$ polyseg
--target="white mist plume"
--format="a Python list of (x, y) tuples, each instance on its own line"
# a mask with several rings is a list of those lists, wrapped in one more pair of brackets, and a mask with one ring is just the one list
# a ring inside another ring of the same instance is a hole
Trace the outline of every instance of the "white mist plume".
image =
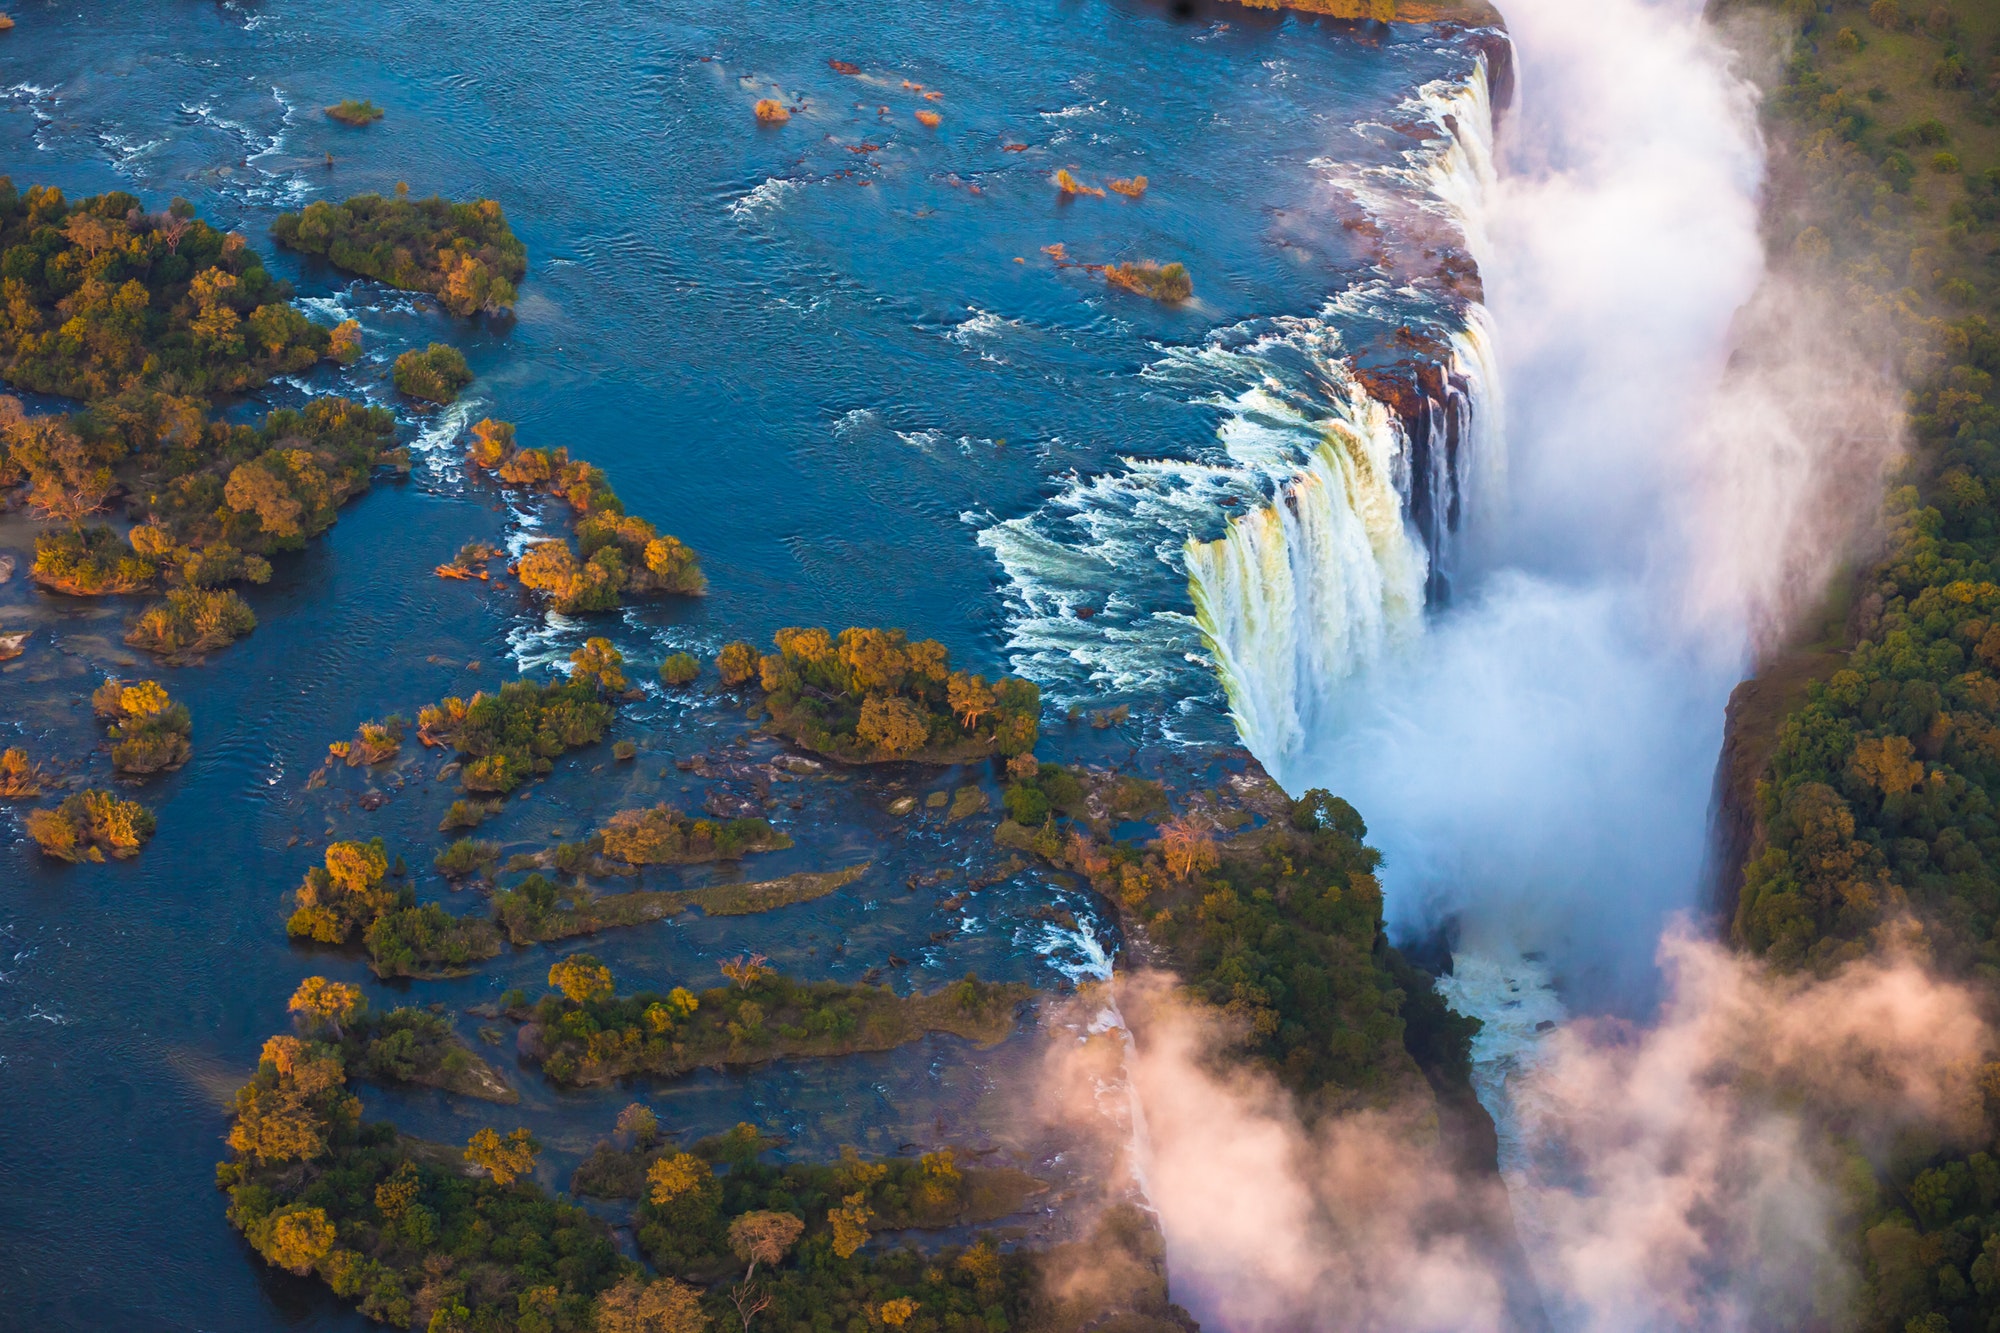
[[(1861, 963), (1826, 981), (1777, 978), (1711, 944), (1675, 935), (1661, 947), (1669, 991), (1658, 1022), (1645, 1032), (1612, 1022), (1566, 1028), (1513, 1090), (1542, 1147), (1530, 1171), (1510, 1184), (1538, 1223), (1522, 1237), (1554, 1326), (1597, 1333), (1796, 1327), (1841, 1290), (1839, 1134), (1868, 1147), (1904, 1131), (1949, 1136), (1977, 1127), (1982, 1109), (1973, 1074), (1992, 1043), (1969, 994), (1903, 961)], [(1212, 1019), (1174, 1000), (1170, 979), (1154, 974), (1123, 982), (1124, 1006), (1138, 1018), (1139, 1039), (1125, 1066), (1145, 1129), (1133, 1151), (1166, 1235), (1174, 1295), (1211, 1329), (1231, 1333), (1473, 1333), (1519, 1326), (1507, 1302), (1509, 1251), (1477, 1222), (1494, 1216), (1496, 1181), (1458, 1177), (1425, 1150), (1430, 1110), (1421, 1101), (1308, 1126), (1269, 1076), (1217, 1055), (1224, 1038)], [(1051, 1062), (1050, 1087), (1067, 1092), (1070, 1111), (1095, 1104), (1106, 1070), (1060, 1044)]]
[[(1391, 921), (1406, 928), (1459, 912), (1469, 939), (1544, 951), (1580, 1006), (1645, 1006), (1653, 992), (1652, 951), (1669, 915), (1692, 906), (1706, 849), (1707, 817), (1727, 695), (1773, 624), (1811, 600), (1873, 506), (1890, 440), (1890, 398), (1805, 302), (1769, 295), (1743, 317), (1766, 275), (1757, 221), (1763, 162), (1753, 96), (1694, 0), (1515, 0), (1505, 7), (1519, 57), (1519, 103), (1501, 134), (1503, 168), (1485, 203), (1490, 255), (1484, 276), (1506, 383), (1509, 508), (1472, 532), (1464, 595), (1418, 644), (1342, 686), (1322, 715), (1332, 722), (1294, 755), (1262, 756), (1289, 790), (1326, 785), (1356, 803), (1385, 853)], [(1732, 367), (1732, 329), (1744, 339)]]

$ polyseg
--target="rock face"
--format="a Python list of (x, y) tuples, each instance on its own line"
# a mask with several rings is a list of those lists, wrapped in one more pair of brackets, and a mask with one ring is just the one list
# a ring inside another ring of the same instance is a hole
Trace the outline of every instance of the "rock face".
[(1708, 864), (1705, 869), (1703, 901), (1718, 934), (1726, 939), (1733, 926), (1744, 868), (1761, 851), (1764, 837), (1756, 796), (1757, 785), (1769, 768), (1783, 720), (1800, 702), (1809, 683), (1840, 668), (1846, 651), (1820, 648), (1782, 653), (1763, 665), (1756, 676), (1737, 685), (1728, 702), (1724, 739), (1717, 766), (1712, 801), (1712, 837)]

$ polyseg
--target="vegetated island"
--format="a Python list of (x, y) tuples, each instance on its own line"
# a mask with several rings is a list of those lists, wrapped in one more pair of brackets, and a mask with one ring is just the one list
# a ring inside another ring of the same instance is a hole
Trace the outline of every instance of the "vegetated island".
[(25, 750), (17, 747), (10, 747), (0, 752), (0, 800), (13, 800), (28, 799), (39, 796), (52, 779), (33, 761)]
[[(132, 625), (128, 643), (183, 662), (250, 632), (256, 619), (227, 583), (268, 579), (270, 552), (296, 549), (332, 523), (340, 503), (366, 487), (377, 468), (408, 468), (390, 413), (335, 398), (318, 398), (303, 410), (274, 410), (257, 427), (211, 420), (206, 401), (211, 395), (247, 391), (325, 360), (350, 361), (360, 350), (357, 324), (321, 328), (290, 305), (290, 287), (272, 277), (239, 235), (221, 233), (198, 219), (183, 199), (161, 213), (144, 213), (133, 195), (113, 193), (69, 203), (58, 190), (34, 186), (24, 193), (0, 178), (0, 375), (23, 388), (85, 400), (80, 413), (29, 416), (16, 399), (0, 397), (0, 489), (22, 487), (35, 514), (60, 525), (39, 535), (31, 576), (44, 587), (80, 597), (169, 590)], [(127, 535), (88, 520), (121, 497), (135, 525)]]
[(304, 979), (288, 1004), (305, 1035), (334, 1044), (347, 1070), (378, 1082), (428, 1086), (472, 1098), (506, 1104), (519, 1102), (519, 1094), (485, 1061), (462, 1043), (446, 1018), (432, 1011), (405, 1006), (385, 1011), (369, 1007), (359, 987), (317, 976)]
[[(553, 771), (553, 760), (572, 749), (603, 740), (615, 716), (615, 707), (602, 696), (623, 690), (622, 655), (606, 640), (593, 638), (573, 655), (571, 676), (541, 683), (521, 679), (504, 683), (496, 693), (476, 692), (469, 701), (454, 695), (418, 710), (418, 737), (425, 746), (450, 746), (458, 756), (460, 785), (468, 792), (506, 795), (532, 776)], [(470, 826), (456, 821), (462, 814), (475, 825), (484, 814), (462, 800), (446, 818), (446, 827)]]
[[(290, 286), (271, 276), (240, 234), (224, 234), (195, 217), (191, 204), (177, 198), (165, 212), (146, 213), (135, 195), (114, 192), (69, 203), (58, 188), (33, 186), (24, 193), (0, 175), (0, 376), (21, 388), (93, 402), (149, 387), (179, 397), (246, 391), (306, 369), (339, 351), (332, 334), (290, 305)], [(174, 443), (184, 443), (186, 430), (169, 432)]]
[(1040, 694), (1033, 682), (1006, 676), (989, 684), (982, 676), (952, 671), (947, 650), (934, 640), (910, 642), (902, 630), (848, 628), (835, 640), (823, 629), (787, 628), (775, 635), (776, 653), (762, 654), (745, 641), (725, 645), (716, 662), (725, 687), (760, 687), (769, 717), (767, 729), (815, 752), (851, 764), (903, 761), (936, 764), (966, 763), (998, 754), (1011, 756), (1031, 752), (1039, 734)]
[(294, 908), (286, 923), (288, 936), (333, 945), (349, 944), (359, 935), (364, 942), (374, 971), (382, 977), (456, 975), (475, 963), (495, 956), (501, 951), (498, 933), (490, 922), (480, 918), (455, 916), (436, 903), (417, 904), (411, 887), (388, 885), (390, 862), (382, 839), (369, 842), (339, 841), (328, 844), (321, 866), (310, 867), (294, 898)]
[[(1160, 784), (1114, 773), (1044, 764), (1014, 771), (997, 840), (1082, 876), (1159, 950), (1193, 999), (1224, 1014), (1240, 1034), (1240, 1052), (1275, 1073), (1310, 1120), (1355, 1108), (1429, 1101), (1424, 1085), (1468, 1116), (1470, 1044), (1480, 1025), (1449, 1010), (1427, 977), (1385, 943), (1377, 852), (1365, 844), (1366, 826), (1350, 804), (1316, 789), (1293, 801), (1261, 774), (1241, 774), (1219, 789), (1188, 795), (1183, 812), (1170, 818), (1169, 792)], [(1157, 838), (1112, 842), (1112, 830), (1131, 821), (1152, 821)]]
[(325, 108), (325, 114), (330, 118), (347, 125), (357, 127), (366, 126), (382, 119), (385, 112), (370, 101), (350, 98)]
[(589, 954), (573, 954), (557, 962), (550, 970), (551, 992), (527, 1012), (519, 1039), (521, 1051), (559, 1085), (582, 1085), (637, 1074), (672, 1077), (696, 1068), (756, 1064), (785, 1058), (833, 1056), (893, 1049), (935, 1031), (955, 1035), (988, 1046), (1012, 1033), (1016, 1008), (1037, 993), (1025, 984), (988, 984), (972, 976), (930, 995), (899, 996), (889, 988), (831, 982), (802, 983), (780, 975), (753, 956), (724, 965), (733, 984), (696, 994), (677, 987), (664, 996), (648, 992), (617, 998), (610, 970)]
[(705, 595), (707, 585), (694, 551), (674, 536), (660, 533), (648, 520), (627, 514), (602, 469), (570, 455), (566, 447), (549, 450), (519, 447), (513, 424), (488, 418), (474, 425), (466, 456), (470, 467), (510, 486), (537, 491), (566, 502), (575, 517), (576, 549), (560, 538), (537, 542), (526, 551), (514, 571), (524, 586), (547, 597), (556, 611), (573, 614), (614, 609), (624, 596)]
[(105, 861), (106, 857), (125, 860), (135, 856), (157, 830), (157, 820), (149, 808), (104, 790), (92, 789), (70, 795), (56, 808), (31, 810), (24, 822), (26, 831), (44, 856), (72, 863)]
[(152, 680), (131, 684), (110, 678), (92, 694), (92, 706), (98, 717), (107, 722), (114, 768), (121, 774), (144, 776), (181, 767), (191, 756), (192, 719), (186, 706), (172, 701), (164, 687)]
[(666, 919), (696, 907), (709, 916), (747, 916), (825, 897), (859, 878), (869, 868), (866, 863), (838, 871), (797, 873), (774, 880), (740, 884), (713, 885), (691, 890), (635, 891), (612, 894), (595, 893), (579, 883), (564, 887), (535, 872), (512, 887), (495, 891), (491, 914), (513, 944), (526, 945), (596, 933), (602, 930)]
[(474, 377), (462, 353), (447, 344), (432, 343), (422, 350), (410, 349), (400, 354), (393, 365), (392, 377), (397, 390), (404, 395), (441, 406), (453, 404), (462, 390), (473, 382)]
[[(1070, 1332), (1115, 1327), (1123, 1333), (1183, 1333), (1192, 1321), (1168, 1303), (1157, 1233), (1131, 1206), (1113, 1208), (1079, 1241), (1038, 1253), (1001, 1248), (989, 1239), (930, 1252), (870, 1246), (874, 1222), (1004, 1205), (1006, 1188), (991, 1175), (969, 1184), (954, 1159), (935, 1153), (914, 1168), (845, 1157), (838, 1165), (792, 1176), (758, 1162), (766, 1142), (749, 1126), (647, 1164), (640, 1242), (661, 1272), (653, 1277), (619, 1255), (606, 1222), (550, 1196), (533, 1180), (540, 1146), (527, 1130), (482, 1129), (460, 1150), (407, 1138), (385, 1123), (364, 1123), (337, 1047), (284, 1034), (269, 1040), (252, 1081), (239, 1090), (217, 1183), (229, 1196), (228, 1218), (266, 1262), (301, 1276), (313, 1275), (367, 1316), (400, 1327), (513, 1330), (517, 1333), (705, 1333), (712, 1323), (816, 1333), (828, 1326), (890, 1328), (902, 1333)], [(645, 1121), (629, 1113), (621, 1118), (636, 1139)]]
[(322, 257), (339, 269), (404, 289), (429, 293), (454, 314), (500, 313), (513, 307), (527, 267), (526, 247), (512, 234), (499, 203), (489, 199), (454, 204), (437, 197), (412, 202), (401, 190), (395, 199), (364, 193), (339, 204), (316, 200), (300, 212), (282, 214), (272, 223), (272, 235), (285, 247)]
[(615, 1140), (601, 1141), (571, 1176), (572, 1192), (585, 1197), (640, 1200), (635, 1220), (640, 1247), (658, 1268), (707, 1285), (731, 1278), (736, 1267), (726, 1242), (725, 1219), (777, 1205), (800, 1218), (822, 1219), (835, 1258), (852, 1259), (878, 1231), (929, 1230), (987, 1225), (1018, 1213), (1047, 1186), (1020, 1168), (963, 1165), (950, 1147), (913, 1158), (864, 1160), (851, 1146), (833, 1163), (792, 1162), (773, 1167), (760, 1160), (774, 1143), (746, 1123), (682, 1149), (664, 1141), (654, 1112), (637, 1102), (620, 1113)]

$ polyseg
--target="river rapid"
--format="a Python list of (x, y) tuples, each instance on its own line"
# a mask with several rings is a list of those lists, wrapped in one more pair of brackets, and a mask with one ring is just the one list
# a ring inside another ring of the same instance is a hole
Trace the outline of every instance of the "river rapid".
[[(1044, 756), (1212, 765), (1247, 711), (1215, 657), (1229, 633), (1189, 590), (1190, 566), (1298, 512), (1297, 488), (1346, 484), (1389, 428), (1344, 366), (1413, 325), (1445, 343), (1465, 402), (1482, 386), (1478, 318), (1426, 276), (1437, 254), (1388, 255), (1377, 239), (1457, 228), (1454, 100), (1485, 84), (1478, 45), (1452, 30), (1364, 27), (1237, 8), (1079, 0), (616, 6), (392, 2), (337, 10), (275, 0), (72, 6), (25, 0), (0, 43), (0, 172), (77, 196), (122, 188), (156, 209), (178, 195), (250, 240), (319, 320), (359, 319), (368, 351), (360, 365), (276, 386), (237, 413), (335, 391), (395, 406), (417, 469), (350, 504), (332, 531), (249, 593), (258, 631), (200, 666), (160, 669), (119, 642), (131, 602), (67, 600), (0, 583), (0, 628), (34, 630), (26, 655), (0, 669), (0, 739), (108, 776), (86, 696), (106, 675), (156, 675), (195, 715), (194, 761), (142, 790), (161, 831), (136, 862), (63, 869), (34, 856), (12, 811), (0, 834), (0, 1327), (155, 1330), (365, 1327), (319, 1288), (266, 1269), (227, 1226), (213, 1180), (228, 1099), (309, 971), (366, 983), (374, 999), (468, 1007), (545, 975), (549, 950), (519, 950), (462, 979), (381, 986), (356, 960), (287, 946), (284, 898), (329, 838), (381, 835), (410, 861), (421, 896), (465, 907), (428, 868), (444, 803), (434, 756), (306, 788), (329, 743), (373, 719), (560, 661), (587, 634), (609, 634), (640, 667), (794, 624), (897, 624), (940, 639), (971, 669), (1031, 673), (1052, 701)], [(964, 897), (949, 880), (994, 858), (936, 816), (896, 820), (883, 797), (985, 782), (990, 773), (777, 783), (771, 816), (798, 844), (755, 865), (756, 877), (872, 860), (870, 874), (831, 897), (766, 918), (680, 920), (604, 935), (589, 945), (628, 986), (713, 985), (721, 959), (751, 949), (800, 974), (852, 979), (884, 966), (902, 987), (978, 973), (1054, 986), (1101, 971), (1120, 944), (1083, 892), (1031, 871)], [(936, 1039), (887, 1055), (695, 1076), (661, 1087), (559, 1093), (503, 1060), (525, 1101), (505, 1110), (433, 1093), (363, 1089), (368, 1113), (449, 1142), (488, 1122), (534, 1128), (554, 1188), (635, 1095), (689, 1135), (754, 1120), (802, 1155), (962, 1143), (1049, 1165), (1064, 1151), (1020, 1125), (1031, 1042), (984, 1052)], [(430, 571), (471, 537), (518, 545), (539, 520), (468, 483), (457, 461), (464, 424), (488, 413), (603, 466), (627, 505), (700, 551), (713, 593), (581, 623), (539, 613), (513, 590), (440, 581)], [(531, 260), (512, 319), (470, 322), (276, 250), (266, 232), (278, 211), (406, 182), (415, 193), (500, 199)], [(520, 850), (581, 833), (613, 806), (699, 801), (713, 786), (672, 763), (708, 751), (753, 766), (737, 709), (651, 690), (617, 725), (643, 748), (632, 766), (586, 751), (480, 832)], [(438, 339), (461, 347), (479, 378), (455, 410), (415, 413), (386, 384), (396, 353)], [(1356, 594), (1388, 638), (1421, 609), (1440, 549), (1387, 512), (1371, 531), (1401, 551), (1396, 578)], [(1156, 306), (1044, 255), (1056, 243), (1077, 261), (1185, 261), (1196, 299)], [(1065, 166), (1090, 183), (1145, 174), (1145, 199), (1059, 197), (1050, 178)], [(1067, 705), (1133, 705), (1132, 721), (1107, 732), (1059, 724)], [(360, 131), (318, 111), (345, 97), (373, 99), (388, 117)], [(34, 528), (19, 511), (0, 516), (0, 550), (28, 564)], [(766, 95), (798, 107), (784, 128), (759, 129), (750, 107)]]

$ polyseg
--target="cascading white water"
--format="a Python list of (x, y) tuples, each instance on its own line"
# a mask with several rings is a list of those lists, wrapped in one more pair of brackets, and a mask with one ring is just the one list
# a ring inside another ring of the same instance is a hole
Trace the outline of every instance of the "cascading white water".
[(1427, 567), (1425, 552), (1409, 531), (1394, 481), (1396, 458), (1407, 447), (1401, 428), (1387, 408), (1350, 381), (1336, 418), (1323, 426), (1320, 445), (1272, 503), (1232, 520), (1223, 538), (1188, 542), (1185, 558), (1196, 616), (1224, 684), (1239, 734), (1256, 754), (1289, 753), (1306, 735), (1308, 690), (1340, 678), (1421, 623)]
[[(1276, 774), (1311, 732), (1327, 693), (1394, 644), (1420, 630), (1433, 561), (1449, 566), (1455, 536), (1472, 508), (1497, 502), (1504, 486), (1505, 460), (1497, 401), (1499, 380), (1492, 321), (1479, 301), (1468, 301), (1462, 326), (1449, 336), (1448, 400), (1426, 403), (1429, 438), (1415, 449), (1400, 419), (1337, 363), (1330, 367), (1335, 415), (1321, 427), (1321, 439), (1269, 503), (1233, 519), (1220, 539), (1188, 541), (1184, 557), (1198, 625), (1220, 675), (1241, 740)], [(1445, 218), (1477, 262), (1486, 244), (1478, 218), (1492, 176), (1492, 92), (1483, 54), (1467, 82), (1428, 84), (1403, 108), (1443, 136), (1406, 155), (1404, 167), (1375, 167), (1342, 183), (1351, 195), (1381, 212), (1410, 209), (1406, 195), (1382, 195), (1368, 180), (1386, 176), (1427, 189), (1417, 209)], [(1415, 533), (1407, 516), (1414, 502), (1431, 516), (1427, 533)]]

